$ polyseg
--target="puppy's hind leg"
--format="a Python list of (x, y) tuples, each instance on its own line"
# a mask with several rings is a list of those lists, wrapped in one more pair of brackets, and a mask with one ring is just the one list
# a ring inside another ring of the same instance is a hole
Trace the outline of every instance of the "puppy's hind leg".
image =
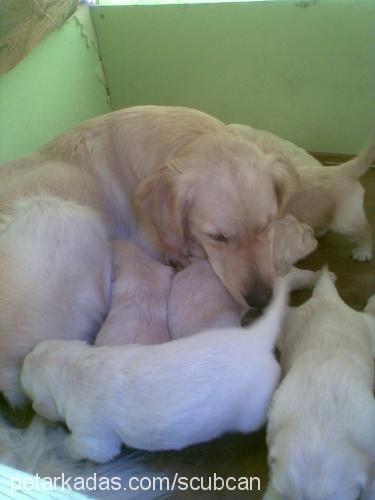
[(87, 430), (78, 431), (74, 431), (65, 439), (64, 448), (71, 458), (78, 460), (84, 459), (88, 459), (98, 463), (105, 463), (110, 461), (115, 457), (120, 454), (122, 443), (120, 439), (112, 432), (106, 432), (101, 429), (96, 429), (96, 432), (89, 433)]

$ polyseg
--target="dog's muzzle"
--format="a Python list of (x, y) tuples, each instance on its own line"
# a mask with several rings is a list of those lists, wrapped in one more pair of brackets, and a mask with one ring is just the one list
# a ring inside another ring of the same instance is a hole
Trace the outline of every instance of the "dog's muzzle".
[(262, 309), (266, 307), (270, 302), (272, 298), (273, 293), (273, 289), (270, 287), (259, 286), (255, 286), (251, 291), (245, 295), (243, 295), (244, 299), (249, 306), (258, 309)]

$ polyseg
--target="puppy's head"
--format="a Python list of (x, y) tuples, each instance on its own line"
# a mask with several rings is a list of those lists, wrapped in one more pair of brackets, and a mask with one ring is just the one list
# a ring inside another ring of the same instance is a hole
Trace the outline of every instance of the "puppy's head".
[(165, 252), (184, 265), (197, 258), (208, 258), (213, 269), (223, 284), (239, 304), (260, 307), (266, 306), (271, 297), (275, 274), (273, 259), (273, 236), (272, 223), (278, 213), (283, 210), (294, 188), (294, 177), (289, 167), (276, 158), (265, 155), (256, 146), (230, 132), (204, 135), (187, 148), (179, 158), (168, 163), (156, 175), (143, 181), (137, 189), (135, 201), (139, 209), (148, 214), (156, 228)]
[(50, 421), (61, 421), (63, 418), (58, 409), (58, 397), (63, 395), (65, 370), (70, 360), (83, 348), (87, 347), (87, 343), (76, 341), (49, 340), (39, 343), (30, 354), (27, 355), (24, 361), (21, 374), (21, 384), (25, 392), (33, 402), (33, 407), (34, 411)]
[(271, 472), (271, 483), (273, 488), (281, 498), (291, 500), (360, 500), (362, 494), (369, 486), (371, 475), (371, 462), (369, 457), (354, 447), (342, 442), (332, 443), (322, 443), (315, 448), (313, 443), (298, 443), (294, 442), (294, 446), (287, 446), (282, 449), (278, 447), (271, 449), (269, 460)]
[(274, 243), (273, 247), (275, 263), (284, 262), (291, 265), (307, 256), (315, 250), (318, 243), (314, 235), (313, 229), (306, 224), (300, 223), (294, 216), (290, 215), (275, 220), (273, 227), (274, 229)]

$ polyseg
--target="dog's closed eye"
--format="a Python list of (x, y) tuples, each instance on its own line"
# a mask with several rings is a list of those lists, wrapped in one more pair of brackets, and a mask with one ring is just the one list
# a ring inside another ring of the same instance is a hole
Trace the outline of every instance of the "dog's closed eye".
[(220, 233), (215, 233), (211, 234), (211, 233), (207, 235), (213, 240), (217, 242), (226, 243), (230, 242), (229, 241), (229, 239), (222, 234)]

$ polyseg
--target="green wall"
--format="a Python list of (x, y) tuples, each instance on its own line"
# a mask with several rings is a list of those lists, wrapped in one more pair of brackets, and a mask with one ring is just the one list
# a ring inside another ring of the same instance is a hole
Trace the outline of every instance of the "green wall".
[(91, 9), (111, 93), (113, 109), (145, 103), (193, 106), (206, 111), (228, 122), (246, 122), (275, 132), (313, 151), (353, 153), (359, 150), (375, 123), (375, 2), (371, 0), (277, 1), (262, 2), (148, 6), (98, 6)]
[(0, 78), (0, 163), (30, 152), (65, 130), (90, 117), (109, 111), (105, 86), (97, 77), (96, 72), (100, 73), (101, 67), (98, 55), (93, 45), (94, 41), (92, 25), (88, 9), (80, 7), (78, 18), (71, 18), (64, 26), (48, 36), (23, 60), (14, 68)]

